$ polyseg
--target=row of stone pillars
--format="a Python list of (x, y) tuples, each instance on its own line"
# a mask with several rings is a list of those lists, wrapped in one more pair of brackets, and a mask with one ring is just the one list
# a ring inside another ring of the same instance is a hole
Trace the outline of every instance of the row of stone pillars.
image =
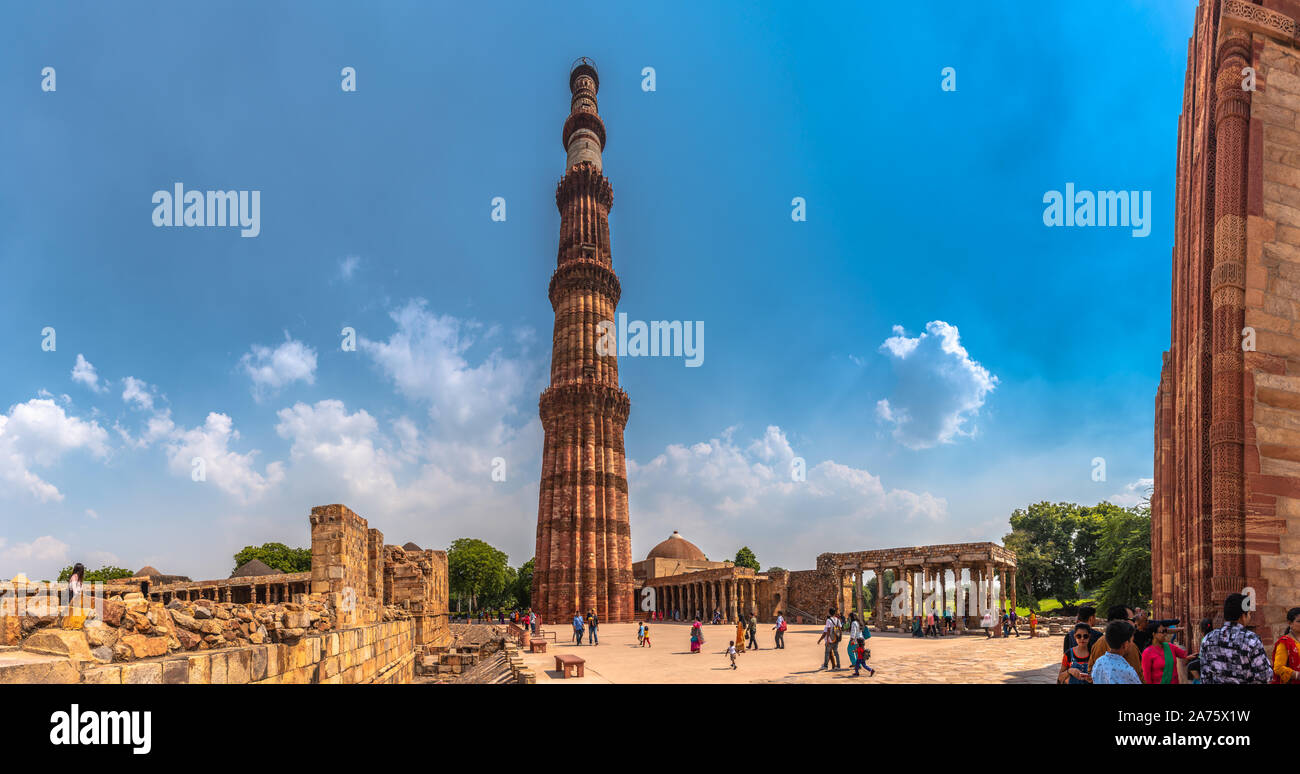
[[(1012, 608), (1016, 607), (1015, 568), (996, 563), (987, 563), (980, 565), (964, 566), (960, 564), (932, 564), (897, 567), (871, 567), (845, 568), (837, 571), (837, 588), (843, 590), (846, 575), (851, 578), (853, 587), (852, 607), (861, 618), (864, 612), (863, 587), (865, 572), (874, 572), (877, 585), (873, 621), (878, 625), (888, 621), (900, 623), (915, 616), (928, 614), (932, 607), (937, 619), (946, 611), (952, 611), (957, 629), (979, 625), (980, 616), (986, 610), (1006, 611), (1008, 600)], [(893, 614), (893, 590), (884, 588), (884, 572), (893, 570), (895, 582), (904, 582), (901, 617)], [(949, 585), (946, 578), (947, 571), (953, 571), (953, 599), (951, 608), (948, 603)], [(969, 571), (970, 583), (962, 583), (962, 570)], [(926, 600), (937, 591), (937, 598), (927, 607)], [(1001, 630), (995, 626), (995, 636)]]
[(725, 620), (729, 622), (736, 621), (740, 613), (758, 615), (757, 579), (739, 579), (661, 584), (656, 583), (648, 584), (655, 589), (656, 609), (669, 617), (674, 610), (679, 611), (685, 620), (694, 615), (700, 615), (704, 621), (710, 620), (714, 609), (721, 610)]
[[(192, 588), (170, 591), (157, 592), (159, 600), (165, 603), (178, 598), (188, 602), (203, 599), (222, 602), (233, 602), (232, 584), (220, 587), (214, 586)], [(265, 583), (249, 585), (250, 603), (275, 603), (292, 601), (294, 593), (292, 587), (297, 584), (285, 583)]]

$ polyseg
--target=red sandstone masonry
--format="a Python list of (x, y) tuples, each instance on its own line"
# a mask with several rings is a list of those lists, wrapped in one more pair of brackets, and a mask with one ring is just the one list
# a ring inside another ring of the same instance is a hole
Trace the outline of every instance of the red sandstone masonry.
[(556, 188), (556, 203), (562, 217), (556, 269), (548, 292), (555, 314), (550, 386), (539, 399), (539, 411), (545, 435), (539, 499), (532, 604), (546, 623), (569, 620), (576, 611), (594, 611), (605, 621), (632, 621), (633, 584), (623, 431), (631, 408), (627, 395), (619, 388), (616, 356), (596, 353), (600, 321), (613, 321), (621, 290), (612, 266), (608, 219), (613, 200), (612, 186), (602, 173), (600, 153), (605, 143), (605, 128), (597, 112), (598, 74), (586, 61), (570, 72), (571, 110), (562, 138), (568, 155), (568, 170)]

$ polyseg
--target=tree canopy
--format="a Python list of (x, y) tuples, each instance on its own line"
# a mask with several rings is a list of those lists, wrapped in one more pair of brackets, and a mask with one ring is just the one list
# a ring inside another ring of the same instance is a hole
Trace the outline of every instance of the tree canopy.
[[(85, 583), (107, 582), (112, 580), (134, 576), (134, 572), (119, 567), (105, 566), (97, 570), (87, 570), (83, 579)], [(61, 570), (58, 578), (58, 582), (66, 582), (71, 578), (73, 567), (69, 566)]]
[(448, 550), (449, 582), (451, 593), (469, 600), (471, 610), (478, 610), (480, 599), (485, 602), (498, 602), (508, 580), (517, 581), (517, 577), (507, 578), (508, 556), (482, 540), (470, 538), (459, 538), (452, 543)]
[(291, 548), (279, 542), (268, 542), (259, 547), (247, 546), (234, 555), (235, 569), (254, 559), (258, 559), (270, 567), (285, 573), (307, 572), (311, 570), (311, 551), (307, 548)]
[(737, 551), (734, 562), (735, 566), (742, 567), (746, 567), (752, 569), (756, 572), (760, 570), (760, 565), (754, 553), (748, 546), (744, 546)]
[(1150, 512), (1147, 504), (1126, 508), (1105, 501), (1092, 507), (1069, 503), (1040, 502), (1014, 511), (1010, 519), (1012, 531), (1004, 537), (1003, 544), (1017, 554), (1017, 595), (1021, 603), (1031, 605), (1042, 599), (1055, 598), (1064, 603), (1095, 597), (1102, 608), (1112, 604), (1135, 604), (1149, 600), (1151, 593), (1150, 570)]

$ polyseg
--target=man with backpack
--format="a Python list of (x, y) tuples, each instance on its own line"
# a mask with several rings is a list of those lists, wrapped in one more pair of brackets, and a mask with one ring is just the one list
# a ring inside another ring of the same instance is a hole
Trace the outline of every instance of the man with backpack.
[(787, 624), (782, 614), (778, 610), (776, 624), (774, 627), (775, 633), (775, 649), (784, 649), (784, 634), (787, 629)]
[(840, 664), (838, 652), (838, 644), (842, 635), (842, 624), (834, 608), (830, 608), (822, 633), (817, 642), (824, 642), (825, 648), (824, 660), (821, 669), (827, 669), (829, 665), (833, 665), (832, 670), (837, 672), (840, 668)]

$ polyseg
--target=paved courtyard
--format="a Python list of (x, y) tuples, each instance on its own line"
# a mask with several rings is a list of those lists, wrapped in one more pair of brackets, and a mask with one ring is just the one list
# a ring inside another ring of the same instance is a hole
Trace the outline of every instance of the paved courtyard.
[[(538, 684), (549, 683), (884, 683), (1054, 683), (1063, 642), (1061, 637), (993, 639), (970, 635), (920, 639), (898, 634), (876, 634), (868, 642), (877, 676), (854, 678), (841, 650), (842, 671), (820, 671), (824, 647), (816, 642), (822, 628), (818, 625), (792, 625), (786, 633), (786, 649), (774, 650), (772, 624), (760, 624), (759, 649), (739, 654), (734, 672), (724, 652), (735, 633), (734, 625), (704, 626), (705, 644), (700, 654), (689, 653), (689, 623), (656, 622), (651, 627), (653, 648), (637, 647), (636, 624), (605, 624), (600, 627), (600, 646), (575, 646), (571, 640), (572, 630), (566, 627), (543, 627), (556, 633), (559, 643), (549, 642), (547, 654), (524, 654), (525, 661), (536, 670)], [(585, 678), (564, 679), (555, 670), (554, 653), (573, 653), (585, 659)]]

